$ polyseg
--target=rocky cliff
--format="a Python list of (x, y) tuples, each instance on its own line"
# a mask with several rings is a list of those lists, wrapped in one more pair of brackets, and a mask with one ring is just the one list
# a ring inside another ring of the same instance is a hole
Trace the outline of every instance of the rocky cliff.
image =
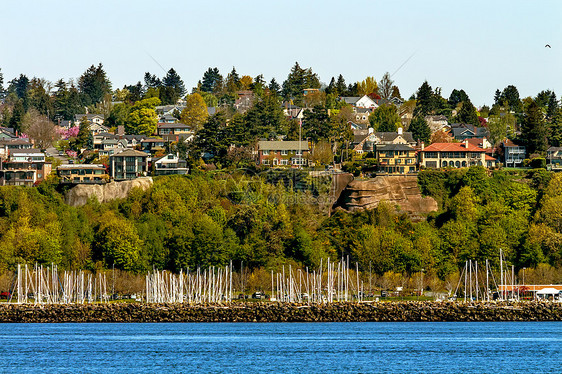
[(367, 209), (371, 209), (376, 208), (381, 201), (386, 201), (396, 206), (398, 211), (407, 213), (413, 218), (420, 218), (427, 213), (438, 210), (438, 205), (435, 199), (422, 196), (417, 183), (417, 176), (379, 176), (375, 178), (367, 180), (352, 180), (343, 190), (333, 208), (341, 208), (351, 212)]
[(65, 201), (68, 205), (75, 206), (80, 206), (85, 205), (90, 198), (95, 197), (100, 203), (107, 202), (114, 199), (119, 199), (126, 198), (131, 190), (134, 188), (139, 188), (145, 190), (151, 187), (153, 183), (152, 177), (143, 177), (138, 179), (117, 182), (113, 181), (104, 185), (78, 185), (67, 191), (65, 195)]

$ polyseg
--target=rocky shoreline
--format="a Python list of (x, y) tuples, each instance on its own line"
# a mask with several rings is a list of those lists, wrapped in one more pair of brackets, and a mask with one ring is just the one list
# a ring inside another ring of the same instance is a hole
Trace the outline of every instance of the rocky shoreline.
[(50, 323), (73, 322), (369, 322), (468, 321), (562, 321), (562, 304), (547, 302), (491, 302), (487, 303), (433, 302), (411, 302), (337, 303), (322, 305), (311, 305), (268, 303), (235, 303), (231, 305), (148, 304), (134, 303), (34, 305), (0, 304), (0, 323)]

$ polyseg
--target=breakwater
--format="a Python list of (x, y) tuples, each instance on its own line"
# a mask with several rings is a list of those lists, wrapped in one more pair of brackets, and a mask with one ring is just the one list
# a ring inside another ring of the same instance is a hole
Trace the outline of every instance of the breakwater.
[(338, 303), (319, 305), (283, 304), (279, 303), (235, 303), (231, 305), (146, 304), (136, 303), (33, 305), (17, 304), (0, 304), (0, 323), (23, 322), (55, 323), (66, 322), (356, 322), (455, 321), (562, 321), (562, 304), (546, 302), (497, 302), (481, 303), (437, 302), (412, 302)]

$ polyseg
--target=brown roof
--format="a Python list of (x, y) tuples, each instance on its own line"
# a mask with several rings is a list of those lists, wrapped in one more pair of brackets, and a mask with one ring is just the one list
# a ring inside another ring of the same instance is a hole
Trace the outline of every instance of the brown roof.
[(147, 153), (141, 152), (142, 151), (132, 150), (129, 149), (115, 154), (110, 157), (118, 156), (123, 157), (121, 156), (130, 157), (134, 156), (139, 157), (148, 157)]

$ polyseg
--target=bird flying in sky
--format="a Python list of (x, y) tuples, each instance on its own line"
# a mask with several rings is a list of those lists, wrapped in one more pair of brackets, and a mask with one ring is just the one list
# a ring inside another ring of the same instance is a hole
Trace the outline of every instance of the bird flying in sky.
[(547, 45), (546, 43), (545, 48), (551, 48), (551, 47), (548, 43)]

